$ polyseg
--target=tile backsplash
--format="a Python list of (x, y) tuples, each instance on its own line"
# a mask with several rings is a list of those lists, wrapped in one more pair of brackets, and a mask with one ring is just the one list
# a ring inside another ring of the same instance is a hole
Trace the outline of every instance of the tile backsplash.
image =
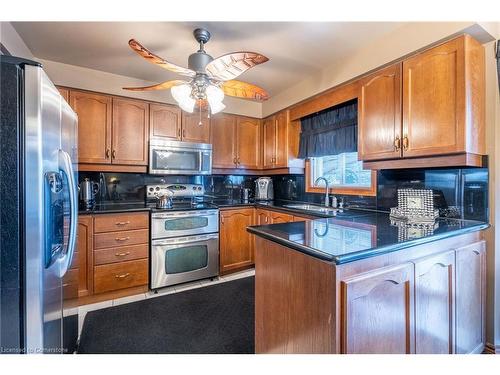
[[(369, 208), (387, 211), (392, 207), (397, 206), (397, 188), (416, 188), (433, 189), (435, 206), (440, 209), (441, 216), (457, 216), (467, 219), (488, 221), (488, 168), (440, 168), (434, 169), (387, 170), (379, 171), (377, 175), (377, 197), (355, 196), (336, 196), (343, 199), (345, 206)], [(145, 198), (145, 185), (159, 183), (190, 183), (203, 184), (207, 195), (217, 198), (228, 198), (239, 199), (243, 188), (250, 188), (253, 193), (255, 176), (229, 175), (194, 176), (157, 176), (145, 174), (80, 172), (80, 180), (86, 177), (100, 184), (101, 188), (96, 197), (97, 202), (117, 201), (138, 202), (143, 202)], [(305, 175), (278, 175), (273, 177), (274, 193), (275, 199), (292, 200), (321, 204), (324, 198), (323, 194), (305, 192)]]

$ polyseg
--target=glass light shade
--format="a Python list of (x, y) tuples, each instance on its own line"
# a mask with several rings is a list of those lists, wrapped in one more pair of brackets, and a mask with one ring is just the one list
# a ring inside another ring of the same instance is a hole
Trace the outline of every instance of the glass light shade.
[(188, 84), (184, 84), (180, 85), (171, 87), (171, 93), (173, 97), (178, 103), (182, 110), (191, 113), (194, 111), (195, 101), (191, 96), (191, 86)]
[(217, 113), (221, 111), (225, 108), (225, 105), (221, 102), (224, 98), (224, 93), (222, 89), (217, 86), (213, 85), (208, 85), (206, 89), (206, 93), (208, 104), (209, 102), (211, 113), (213, 114)]

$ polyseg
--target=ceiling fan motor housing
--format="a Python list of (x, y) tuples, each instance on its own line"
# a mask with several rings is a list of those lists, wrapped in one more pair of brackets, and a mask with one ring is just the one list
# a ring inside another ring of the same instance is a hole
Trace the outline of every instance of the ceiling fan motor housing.
[(188, 68), (198, 73), (206, 74), (205, 67), (213, 60), (212, 56), (211, 56), (204, 52), (198, 52), (191, 54), (188, 59)]

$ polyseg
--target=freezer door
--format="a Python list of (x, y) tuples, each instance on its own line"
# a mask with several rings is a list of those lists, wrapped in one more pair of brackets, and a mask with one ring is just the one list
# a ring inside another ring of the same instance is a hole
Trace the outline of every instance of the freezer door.
[(76, 148), (76, 115), (64, 112), (65, 101), (40, 67), (26, 66), (24, 87), (25, 113), (25, 229), (25, 249), (26, 253), (25, 276), (25, 334), (26, 352), (31, 353), (60, 353), (62, 349), (62, 277), (70, 264), (76, 240), (77, 204), (76, 175), (71, 157)]

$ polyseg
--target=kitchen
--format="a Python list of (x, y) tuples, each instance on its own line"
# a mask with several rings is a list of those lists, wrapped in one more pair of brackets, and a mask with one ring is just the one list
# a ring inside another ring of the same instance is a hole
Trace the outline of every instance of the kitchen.
[[(2, 88), (2, 123), (2, 182), (2, 186), (19, 186), (18, 194), (2, 189), (2, 276), (2, 311), (1, 348), (31, 352), (57, 347), (61, 353), (99, 354), (287, 354), (435, 354), (498, 353), (498, 271), (495, 254), (495, 143), (498, 106), (499, 24), (465, 22), (349, 23), (262, 23), (258, 26), (268, 39), (264, 44), (251, 23), (150, 23), (159, 35), (167, 31), (179, 39), (178, 47), (142, 32), (140, 23), (78, 22), (2, 22)], [(298, 71), (281, 54), (294, 55), (285, 45), (294, 39), (307, 40), (316, 37), (299, 60), (305, 69), (309, 54), (338, 72), (326, 83), (321, 77), (327, 70), (304, 73), (300, 82), (292, 78)], [(336, 51), (323, 51), (317, 46), (338, 43), (336, 32), (352, 45)], [(62, 51), (51, 47), (65, 39), (74, 42)], [(124, 61), (102, 59), (107, 48)], [(29, 127), (34, 118), (41, 126), (38, 133)], [(89, 43), (99, 35), (108, 35), (109, 40)], [(409, 38), (425, 29), (432, 32)], [(22, 124), (12, 134), (12, 123)], [(37, 142), (48, 147), (33, 150)], [(55, 132), (61, 139), (52, 144)], [(44, 289), (50, 282), (58, 287)]]

